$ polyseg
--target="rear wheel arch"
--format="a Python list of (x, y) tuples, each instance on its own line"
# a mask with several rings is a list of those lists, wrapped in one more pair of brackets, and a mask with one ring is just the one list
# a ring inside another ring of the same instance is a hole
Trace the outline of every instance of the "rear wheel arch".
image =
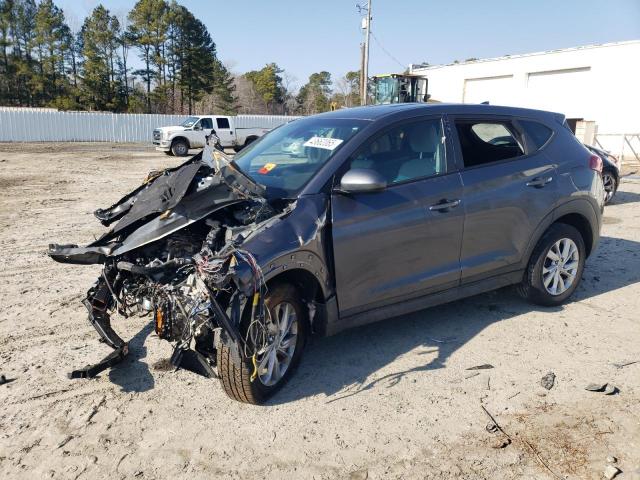
[(555, 219), (554, 223), (561, 223), (570, 225), (577, 229), (580, 233), (585, 244), (586, 256), (588, 257), (592, 251), (593, 247), (593, 230), (590, 221), (583, 215), (579, 213), (570, 213)]
[(243, 147), (246, 146), (247, 146), (257, 140), (260, 137), (253, 135), (250, 136), (245, 139), (245, 141)]
[(559, 206), (542, 220), (531, 236), (531, 239), (526, 251), (521, 260), (522, 269), (526, 267), (535, 248), (541, 239), (553, 224), (558, 223), (564, 223), (572, 226), (578, 230), (582, 236), (585, 244), (587, 258), (596, 246), (597, 237), (593, 233), (599, 231), (599, 221), (594, 208), (589, 200), (583, 199), (575, 199), (567, 202)]

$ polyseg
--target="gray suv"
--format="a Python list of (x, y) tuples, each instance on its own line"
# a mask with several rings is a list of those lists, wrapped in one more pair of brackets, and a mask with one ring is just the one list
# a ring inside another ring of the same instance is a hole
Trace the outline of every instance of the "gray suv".
[(348, 109), (300, 119), (272, 131), (231, 159), (211, 146), (179, 167), (151, 174), (145, 183), (112, 206), (95, 212), (101, 223), (114, 226), (90, 246), (50, 245), (49, 254), (57, 261), (80, 264), (103, 263), (103, 271), (84, 301), (92, 324), (113, 352), (102, 361), (70, 373), (71, 377), (92, 377), (128, 354), (128, 346), (110, 326), (113, 311), (127, 317), (151, 312), (158, 336), (175, 343), (173, 364), (219, 378), (230, 397), (250, 403), (262, 403), (287, 381), (299, 362), (307, 337), (313, 332), (324, 335), (509, 285), (517, 285), (522, 296), (541, 305), (558, 305), (570, 297), (580, 282), (585, 262), (598, 243), (604, 199), (601, 158), (592, 154), (573, 136), (561, 114), (485, 105), (405, 104)]

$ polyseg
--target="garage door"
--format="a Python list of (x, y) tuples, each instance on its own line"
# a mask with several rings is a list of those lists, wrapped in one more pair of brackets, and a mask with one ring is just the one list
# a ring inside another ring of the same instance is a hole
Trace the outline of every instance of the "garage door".
[(463, 103), (481, 103), (487, 101), (493, 105), (512, 105), (513, 97), (513, 75), (506, 75), (504, 76), (486, 77), (482, 78), (466, 79), (465, 83), (463, 99)]
[(528, 74), (526, 94), (524, 99), (526, 102), (525, 106), (532, 108), (562, 112), (568, 117), (581, 118), (585, 116), (585, 108), (595, 93), (591, 84), (590, 67), (586, 67), (540, 72), (533, 72)]

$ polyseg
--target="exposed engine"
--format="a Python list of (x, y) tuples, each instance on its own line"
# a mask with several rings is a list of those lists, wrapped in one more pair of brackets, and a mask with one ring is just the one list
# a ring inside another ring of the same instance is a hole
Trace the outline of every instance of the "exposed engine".
[[(208, 147), (205, 152), (175, 169), (151, 173), (143, 185), (109, 208), (96, 211), (96, 217), (106, 225), (119, 221), (109, 232), (89, 246), (51, 245), (49, 253), (55, 260), (70, 263), (103, 263), (103, 272), (83, 301), (89, 312), (89, 319), (105, 342), (115, 350), (99, 363), (71, 372), (71, 378), (91, 377), (121, 360), (128, 354), (128, 345), (111, 329), (110, 312), (116, 311), (125, 317), (152, 314), (157, 336), (176, 345), (171, 363), (210, 376), (214, 375), (216, 344), (224, 343), (232, 350), (237, 361), (242, 357), (255, 360), (269, 347), (269, 319), (265, 317), (264, 296), (265, 285), (261, 269), (251, 253), (241, 248), (243, 241), (273, 218), (286, 213), (291, 205), (272, 206), (260, 192), (260, 186), (247, 180), (231, 165), (223, 153)], [(240, 278), (239, 271), (248, 271), (250, 277)]]

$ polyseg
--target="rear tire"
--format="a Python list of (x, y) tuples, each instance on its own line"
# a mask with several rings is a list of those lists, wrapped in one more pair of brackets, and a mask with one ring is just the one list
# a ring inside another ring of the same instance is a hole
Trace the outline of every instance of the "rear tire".
[(171, 146), (171, 151), (174, 155), (179, 157), (188, 155), (189, 146), (185, 140), (174, 140)]
[[(283, 336), (282, 346), (289, 340), (287, 347), (294, 346), (281, 376), (275, 377), (275, 368), (269, 370), (269, 352), (257, 358), (257, 364), (262, 368), (258, 368), (258, 375), (252, 382), (251, 377), (254, 372), (253, 359), (241, 358), (239, 367), (233, 362), (231, 350), (222, 344), (217, 345), (217, 362), (218, 372), (223, 389), (230, 398), (241, 402), (253, 404), (262, 404), (279, 390), (287, 382), (298, 366), (306, 341), (308, 333), (308, 320), (307, 309), (301, 300), (297, 290), (289, 284), (278, 284), (270, 288), (265, 298), (265, 306), (271, 319), (284, 320), (284, 310), (288, 309), (291, 323), (287, 334)], [(250, 318), (249, 309), (246, 309), (243, 321), (242, 335), (246, 334)], [(276, 348), (273, 359), (285, 359), (286, 355)], [(280, 360), (278, 372), (285, 364), (284, 360)]]
[(257, 140), (257, 137), (248, 137), (245, 141), (245, 143), (241, 146), (235, 146), (234, 149), (235, 152), (238, 153), (256, 140)]
[(532, 254), (522, 283), (517, 287), (520, 295), (532, 303), (545, 306), (556, 306), (561, 304), (573, 294), (580, 282), (582, 275), (586, 258), (586, 251), (584, 241), (579, 231), (572, 226), (561, 223), (556, 223), (551, 226), (538, 242)]

